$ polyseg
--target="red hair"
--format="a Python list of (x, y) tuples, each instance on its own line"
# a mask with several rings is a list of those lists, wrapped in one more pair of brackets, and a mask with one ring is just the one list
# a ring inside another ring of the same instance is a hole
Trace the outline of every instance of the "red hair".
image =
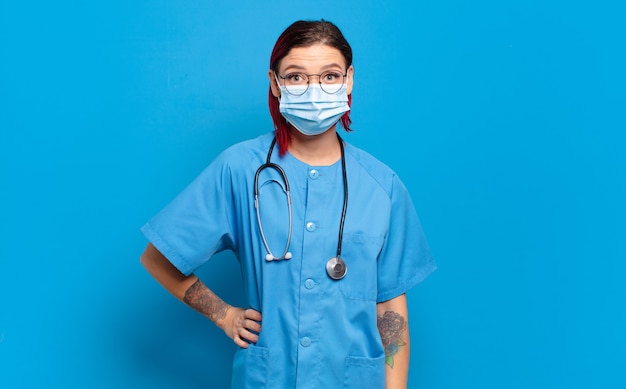
[[(281, 34), (276, 42), (271, 54), (270, 61), (270, 69), (277, 73), (280, 62), (289, 52), (293, 47), (307, 47), (317, 43), (324, 44), (338, 49), (342, 54), (346, 62), (346, 69), (350, 67), (352, 63), (352, 51), (350, 46), (338, 28), (330, 22), (322, 20), (320, 21), (297, 21), (290, 26)], [(271, 85), (268, 95), (269, 110), (273, 121), (275, 134), (279, 148), (280, 155), (284, 155), (287, 151), (291, 137), (289, 129), (289, 125), (280, 112), (279, 107), (279, 98), (273, 95)], [(351, 120), (349, 116), (350, 111), (346, 111), (341, 118), (341, 124), (346, 131), (350, 131)], [(352, 96), (348, 95), (348, 105), (351, 105)]]

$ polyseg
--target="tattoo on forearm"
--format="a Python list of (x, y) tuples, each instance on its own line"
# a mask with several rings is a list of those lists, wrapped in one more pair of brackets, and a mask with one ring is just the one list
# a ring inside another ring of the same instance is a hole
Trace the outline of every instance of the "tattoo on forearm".
[(402, 335), (407, 328), (407, 324), (405, 318), (399, 314), (393, 311), (386, 311), (382, 316), (378, 316), (377, 324), (382, 340), (385, 352), (385, 361), (390, 367), (394, 367), (394, 356), (397, 354), (401, 347), (407, 345), (402, 338)]
[(208, 317), (213, 321), (222, 319), (226, 316), (227, 304), (211, 291), (198, 279), (185, 293), (183, 301), (190, 306)]

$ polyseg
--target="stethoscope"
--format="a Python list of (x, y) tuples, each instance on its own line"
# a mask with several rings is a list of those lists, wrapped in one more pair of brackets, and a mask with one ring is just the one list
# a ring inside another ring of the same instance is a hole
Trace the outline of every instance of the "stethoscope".
[[(271, 162), (271, 156), (276, 142), (276, 138), (274, 138), (269, 149), (265, 163), (260, 166), (256, 171), (254, 183), (255, 206), (259, 230), (262, 240), (267, 252), (265, 259), (269, 262), (279, 260), (287, 260), (292, 258), (292, 254), (289, 250), (292, 234), (292, 208), (289, 183), (286, 174), (280, 165)], [(260, 216), (258, 179), (261, 172), (267, 168), (275, 169), (281, 176), (285, 184), (283, 189), (286, 194), (289, 218), (289, 229), (285, 248), (281, 256), (275, 256), (271, 251), (265, 236)], [(347, 266), (345, 262), (341, 257), (342, 238), (348, 199), (348, 188), (345, 159), (343, 142), (340, 136), (337, 134), (340, 146), (344, 194), (343, 206), (339, 230), (336, 256), (328, 260), (326, 264), (326, 269), (328, 276), (334, 280), (340, 280), (347, 274)]]

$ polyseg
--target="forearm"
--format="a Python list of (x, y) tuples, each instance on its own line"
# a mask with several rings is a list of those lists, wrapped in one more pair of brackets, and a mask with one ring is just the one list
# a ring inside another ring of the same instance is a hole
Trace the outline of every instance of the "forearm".
[(406, 296), (404, 294), (391, 300), (377, 304), (378, 326), (385, 350), (386, 374), (386, 389), (395, 389), (406, 388), (408, 379), (408, 372), (410, 352), (410, 343), (408, 325), (408, 310), (406, 300)]
[(214, 322), (218, 327), (222, 328), (225, 317), (229, 307), (224, 301), (203, 284), (201, 280), (196, 278), (196, 280), (186, 291), (182, 301)]
[(141, 256), (141, 262), (151, 275), (166, 289), (176, 297), (211, 320), (220, 328), (240, 347), (245, 348), (251, 343), (256, 343), (261, 329), (260, 323), (262, 319), (261, 313), (253, 309), (246, 309), (234, 307), (227, 304), (208, 288), (194, 275), (186, 276), (177, 269), (150, 243)]
[(141, 257), (141, 263), (154, 278), (167, 290), (177, 298), (214, 322), (220, 327), (228, 309), (228, 305), (209, 289), (194, 275), (186, 276), (179, 271), (153, 246), (150, 243)]

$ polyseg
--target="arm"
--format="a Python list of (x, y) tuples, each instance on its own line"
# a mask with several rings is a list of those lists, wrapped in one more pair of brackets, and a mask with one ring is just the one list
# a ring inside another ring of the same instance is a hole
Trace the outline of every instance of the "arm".
[(228, 305), (208, 288), (194, 275), (186, 276), (173, 266), (152, 244), (148, 244), (140, 259), (141, 263), (154, 278), (167, 290), (177, 298), (211, 320), (221, 329), (240, 347), (247, 348), (248, 344), (247, 340), (253, 343), (257, 342), (259, 336), (250, 331), (260, 333), (261, 314), (253, 309), (246, 310)]
[(390, 300), (383, 302), (377, 304), (378, 326), (385, 350), (386, 362), (386, 389), (406, 388), (408, 379), (408, 372), (410, 351), (409, 340), (408, 317), (408, 311), (406, 299), (406, 295), (403, 294)]

